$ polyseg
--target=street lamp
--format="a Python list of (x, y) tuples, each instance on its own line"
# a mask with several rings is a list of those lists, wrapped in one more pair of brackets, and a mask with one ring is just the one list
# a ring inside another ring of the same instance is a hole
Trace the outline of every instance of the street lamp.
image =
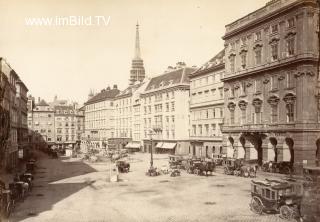
[(150, 161), (150, 169), (153, 168), (153, 140), (152, 135), (156, 135), (157, 133), (162, 132), (162, 128), (158, 126), (155, 126), (157, 127), (153, 127), (152, 130), (151, 128), (149, 133), (150, 137), (151, 144), (150, 155), (151, 155), (150, 158), (151, 158)]

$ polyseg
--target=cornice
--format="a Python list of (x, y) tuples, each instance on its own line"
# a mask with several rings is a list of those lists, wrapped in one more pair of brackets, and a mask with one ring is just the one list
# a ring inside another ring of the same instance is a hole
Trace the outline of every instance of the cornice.
[[(225, 40), (244, 31), (248, 30), (253, 27), (258, 25), (266, 21), (272, 20), (275, 17), (285, 13), (289, 10), (295, 9), (296, 8), (301, 5), (303, 5), (316, 6), (315, 1), (311, 0), (304, 0), (300, 1), (297, 1), (287, 5), (275, 11), (271, 12), (260, 18), (254, 19), (252, 19), (252, 21), (248, 23), (238, 27), (231, 31), (227, 32), (226, 33), (221, 39)], [(239, 19), (230, 24), (226, 25), (226, 27), (235, 23), (245, 18), (251, 14), (253, 13), (251, 13)], [(265, 7), (260, 8), (261, 9)]]

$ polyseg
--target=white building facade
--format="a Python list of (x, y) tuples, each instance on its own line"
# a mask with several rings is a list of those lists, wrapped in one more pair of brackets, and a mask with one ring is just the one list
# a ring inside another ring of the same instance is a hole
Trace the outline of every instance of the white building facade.
[[(188, 75), (196, 69), (186, 67), (184, 63), (177, 63), (177, 67), (161, 75), (152, 78), (148, 84), (145, 90), (141, 95), (141, 107), (143, 131), (143, 142), (144, 144), (143, 151), (149, 152), (152, 146), (154, 151), (161, 153), (187, 154), (189, 149), (189, 120), (190, 116), (189, 111), (189, 92), (190, 88)], [(153, 130), (152, 135), (149, 133)]]
[(222, 144), (222, 134), (221, 130), (223, 122), (224, 113), (223, 112), (224, 97), (223, 84), (221, 80), (224, 74), (224, 50), (223, 50), (194, 72), (189, 75), (190, 81), (190, 143), (191, 147), (189, 153), (194, 156), (206, 158), (210, 158), (214, 155), (219, 155), (223, 153)]

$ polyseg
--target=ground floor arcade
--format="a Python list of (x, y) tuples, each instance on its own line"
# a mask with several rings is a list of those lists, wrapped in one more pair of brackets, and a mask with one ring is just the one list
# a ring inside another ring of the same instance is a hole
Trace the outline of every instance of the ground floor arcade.
[(283, 161), (290, 162), (293, 164), (314, 164), (320, 160), (320, 132), (313, 132), (271, 132), (240, 132), (224, 133), (223, 140), (223, 147), (224, 151), (228, 157), (239, 158), (243, 158), (247, 160), (257, 160), (261, 164), (264, 162), (272, 161), (279, 162)]

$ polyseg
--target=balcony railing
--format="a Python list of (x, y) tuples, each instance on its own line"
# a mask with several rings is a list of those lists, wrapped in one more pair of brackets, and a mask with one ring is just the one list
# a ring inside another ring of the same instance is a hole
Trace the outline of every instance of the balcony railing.
[(235, 125), (226, 125), (222, 126), (222, 131), (264, 131), (281, 130), (285, 130), (297, 128), (295, 123), (287, 123), (285, 124), (253, 124)]

